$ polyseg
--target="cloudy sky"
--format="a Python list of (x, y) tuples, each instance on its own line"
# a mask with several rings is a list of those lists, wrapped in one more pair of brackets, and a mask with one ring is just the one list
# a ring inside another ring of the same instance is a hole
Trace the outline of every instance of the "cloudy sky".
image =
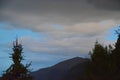
[(88, 57), (88, 53), (93, 47), (95, 41), (97, 40), (103, 44), (107, 45), (108, 44), (115, 42), (116, 38), (115, 33), (114, 35), (114, 30), (120, 23), (120, 1), (118, 0), (0, 0), (0, 64), (1, 69), (0, 71), (4, 71), (12, 62), (9, 58), (9, 53), (12, 53), (12, 43), (16, 38), (17, 37), (19, 38), (19, 42), (22, 43), (24, 50), (23, 50), (26, 61), (24, 63), (32, 61), (32, 65), (33, 71), (44, 67), (50, 66), (63, 60), (74, 57), (78, 56), (83, 57)]

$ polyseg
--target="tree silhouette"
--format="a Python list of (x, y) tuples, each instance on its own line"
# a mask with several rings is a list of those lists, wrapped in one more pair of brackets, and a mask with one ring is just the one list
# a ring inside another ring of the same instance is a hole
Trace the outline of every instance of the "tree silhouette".
[(106, 71), (107, 63), (107, 49), (108, 48), (104, 47), (96, 41), (94, 48), (92, 51), (91, 56), (91, 63), (92, 71), (96, 73), (94, 74), (102, 74)]
[(31, 64), (26, 64), (26, 66), (25, 66), (20, 62), (23, 60), (22, 51), (23, 50), (22, 45), (18, 43), (18, 39), (17, 38), (15, 42), (13, 42), (13, 52), (10, 57), (11, 58), (12, 58), (13, 63), (4, 73), (1, 79), (2, 80), (32, 80), (32, 76), (30, 74), (30, 70), (28, 69)]
[[(90, 58), (91, 56), (90, 62), (88, 67), (89, 77), (91, 78), (96, 78), (97, 75), (97, 79), (91, 79), (94, 80), (120, 80), (120, 29), (117, 30), (116, 31), (116, 32), (118, 36), (118, 38), (116, 42), (114, 47), (110, 45), (105, 47), (104, 47), (100, 44), (97, 42), (95, 44), (94, 48), (90, 54), (91, 54)], [(92, 77), (91, 76), (92, 74)]]
[(115, 45), (115, 50), (114, 48), (112, 55), (111, 53), (112, 59), (113, 61), (114, 59), (114, 63), (116, 64), (116, 72), (118, 73), (119, 72), (120, 74), (120, 34), (118, 34), (118, 38), (117, 41)]

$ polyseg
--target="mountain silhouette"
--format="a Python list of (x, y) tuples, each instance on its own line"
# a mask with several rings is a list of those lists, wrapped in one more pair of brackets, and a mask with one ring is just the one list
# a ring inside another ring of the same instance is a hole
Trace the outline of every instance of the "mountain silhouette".
[(31, 73), (34, 78), (34, 80), (64, 80), (65, 78), (68, 79), (68, 76), (72, 74), (71, 72), (71, 74), (68, 72), (74, 71), (75, 67), (79, 66), (80, 71), (79, 69), (79, 71), (81, 75), (83, 75), (85, 71), (85, 62), (89, 60), (87, 59), (78, 57), (74, 57), (76, 58), (69, 59), (59, 63), (53, 66), (47, 68), (41, 69), (37, 71)]

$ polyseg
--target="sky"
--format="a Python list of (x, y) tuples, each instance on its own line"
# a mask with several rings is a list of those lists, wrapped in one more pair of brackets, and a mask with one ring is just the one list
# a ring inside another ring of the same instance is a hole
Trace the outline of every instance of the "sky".
[(117, 29), (120, 23), (120, 1), (118, 0), (0, 0), (0, 73), (5, 70), (10, 66), (12, 62), (10, 58), (9, 59), (9, 54), (13, 52), (12, 49), (13, 42), (17, 38), (19, 38), (19, 42), (23, 45), (23, 53), (25, 60), (23, 63), (28, 63), (32, 61), (32, 63), (31, 67), (33, 71), (46, 67), (51, 66), (59, 62), (70, 58), (77, 57), (89, 57), (88, 53), (91, 51), (94, 46), (95, 41), (98, 40), (101, 44), (105, 45), (112, 44), (116, 41), (117, 37), (115, 34), (114, 30)]

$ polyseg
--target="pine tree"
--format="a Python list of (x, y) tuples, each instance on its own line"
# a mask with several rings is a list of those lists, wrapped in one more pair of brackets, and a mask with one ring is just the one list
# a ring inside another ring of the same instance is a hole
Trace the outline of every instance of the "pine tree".
[[(110, 45), (107, 47), (108, 46), (104, 47), (100, 44), (97, 42), (95, 44), (94, 48), (90, 54), (91, 54), (91, 61), (89, 67), (88, 65), (88, 70), (90, 78), (93, 78), (97, 76), (98, 76), (98, 79), (100, 80), (104, 80), (102, 79), (107, 80), (105, 79), (112, 80), (120, 80), (120, 29), (116, 30), (116, 32), (118, 36), (118, 38), (113, 49), (113, 46)], [(96, 78), (95, 80), (97, 80)], [(91, 76), (92, 74), (92, 77)]]
[(91, 54), (91, 68), (93, 69), (91, 69), (93, 73), (100, 75), (98, 74), (104, 74), (107, 69), (106, 70), (107, 64), (107, 48), (102, 46), (102, 45), (97, 42), (96, 42), (93, 50)]
[(22, 45), (18, 43), (18, 39), (17, 38), (15, 42), (13, 42), (13, 52), (10, 57), (11, 59), (12, 57), (13, 64), (6, 70), (1, 79), (2, 80), (32, 80), (32, 76), (30, 74), (30, 70), (28, 69), (30, 65), (31, 64), (26, 64), (26, 66), (25, 66), (20, 62), (23, 60), (22, 51), (23, 50)]
[(111, 53), (112, 59), (116, 65), (116, 71), (118, 72), (119, 71), (120, 73), (120, 34), (118, 34), (118, 38), (116, 43), (115, 46), (115, 50), (114, 48), (112, 55)]

